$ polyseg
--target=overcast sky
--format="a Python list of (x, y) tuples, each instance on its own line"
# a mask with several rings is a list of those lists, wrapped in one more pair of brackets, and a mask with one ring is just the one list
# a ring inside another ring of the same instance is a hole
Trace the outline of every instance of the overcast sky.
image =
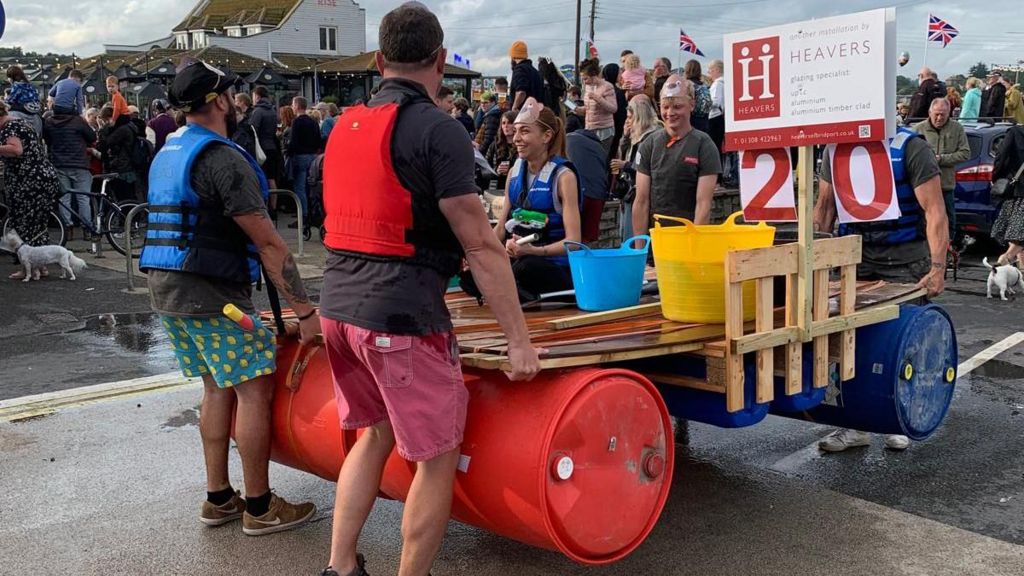
[[(788, 22), (896, 5), (899, 30), (898, 51), (909, 51), (912, 61), (901, 73), (912, 78), (923, 62), (927, 19), (929, 11), (959, 29), (961, 35), (944, 49), (937, 43), (930, 43), (927, 62), (943, 76), (966, 72), (975, 62), (1014, 64), (1024, 57), (1024, 33), (1020, 16), (1010, 16), (1012, 10), (992, 4), (945, 1), (913, 1), (849, 0), (839, 3), (805, 0), (598, 0), (595, 41), (603, 60), (617, 61), (621, 49), (630, 48), (641, 56), (646, 67), (658, 56), (668, 56), (678, 65), (677, 33), (681, 26), (696, 42), (709, 59), (722, 56), (722, 34)], [(0, 44), (42, 52), (51, 51), (89, 56), (101, 51), (103, 43), (139, 43), (165, 36), (193, 6), (192, 0), (78, 0), (54, 3), (31, 0), (5, 0), (8, 27)], [(471, 60), (473, 68), (487, 74), (508, 74), (507, 48), (513, 40), (522, 39), (528, 43), (532, 57), (550, 56), (558, 65), (572, 63), (574, 50), (575, 0), (429, 0), (425, 2), (437, 12), (446, 32), (446, 46)], [(397, 1), (365, 0), (359, 3), (367, 10), (367, 48), (376, 48), (378, 21)], [(588, 28), (589, 2), (584, 1), (584, 38)]]

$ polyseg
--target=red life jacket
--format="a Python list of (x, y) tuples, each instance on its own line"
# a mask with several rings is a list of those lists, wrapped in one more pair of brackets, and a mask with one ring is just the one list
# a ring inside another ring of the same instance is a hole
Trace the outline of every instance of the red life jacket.
[(348, 108), (339, 119), (328, 140), (323, 167), (323, 201), (325, 216), (325, 245), (333, 250), (377, 260), (398, 260), (431, 267), (446, 275), (454, 275), (460, 268), (462, 254), (461, 247), (432, 197), (418, 198), (401, 183), (395, 170), (391, 153), (392, 137), (400, 108), (409, 101), (404, 99), (399, 102), (368, 107), (364, 105)]

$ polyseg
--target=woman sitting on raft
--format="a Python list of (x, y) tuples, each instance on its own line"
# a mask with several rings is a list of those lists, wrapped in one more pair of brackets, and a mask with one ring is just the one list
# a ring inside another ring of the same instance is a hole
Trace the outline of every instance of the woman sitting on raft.
[(539, 295), (573, 289), (565, 241), (579, 242), (581, 237), (581, 208), (582, 200), (574, 167), (565, 157), (565, 135), (563, 123), (554, 112), (531, 98), (527, 100), (515, 121), (513, 142), (519, 157), (509, 171), (506, 186), (506, 203), (494, 229), (499, 241), (504, 242), (511, 261), (522, 304), (539, 299)]

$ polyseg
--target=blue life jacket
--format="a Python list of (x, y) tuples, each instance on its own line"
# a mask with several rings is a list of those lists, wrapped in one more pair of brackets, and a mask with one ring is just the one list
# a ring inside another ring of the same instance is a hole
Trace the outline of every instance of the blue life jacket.
[(263, 172), (256, 161), (242, 148), (233, 142), (199, 125), (191, 124), (180, 134), (170, 138), (154, 159), (150, 169), (148, 198), (150, 203), (146, 240), (140, 259), (140, 270), (154, 269), (186, 272), (241, 283), (256, 283), (261, 276), (257, 249), (245, 233), (232, 218), (224, 215), (225, 207), (218, 199), (201, 198), (191, 186), (192, 167), (200, 153), (211, 144), (230, 146), (242, 154), (258, 177), (264, 202), (269, 198), (269, 187)]
[(890, 154), (897, 197), (901, 215), (898, 219), (885, 221), (849, 224), (840, 225), (838, 232), (840, 236), (857, 234), (862, 236), (864, 244), (877, 245), (898, 245), (926, 238), (924, 226), (923, 212), (915, 195), (914, 188), (906, 169), (905, 156), (907, 145), (914, 138), (923, 138), (923, 136), (906, 128), (900, 128), (890, 144)]
[[(533, 243), (537, 247), (559, 242), (566, 237), (563, 215), (556, 210), (555, 198), (552, 192), (556, 184), (556, 180), (561, 171), (560, 168), (564, 166), (576, 173), (575, 166), (565, 158), (555, 155), (541, 170), (527, 191), (528, 166), (525, 160), (518, 159), (509, 172), (508, 183), (508, 195), (513, 209), (518, 208), (548, 214), (548, 225), (541, 239)], [(568, 257), (563, 255), (546, 257), (551, 261), (559, 265), (568, 267)], [(579, 209), (582, 214), (583, 195), (579, 193), (578, 197)]]

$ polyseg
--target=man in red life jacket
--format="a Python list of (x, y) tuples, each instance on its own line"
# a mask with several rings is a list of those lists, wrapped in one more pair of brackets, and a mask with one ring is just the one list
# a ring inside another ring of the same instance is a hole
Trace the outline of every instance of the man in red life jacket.
[(349, 108), (338, 120), (327, 145), (324, 168), (325, 243), (329, 249), (321, 299), (322, 325), (334, 378), (341, 423), (344, 429), (368, 428), (346, 457), (337, 485), (330, 565), (324, 576), (365, 575), (362, 556), (356, 554), (357, 539), (376, 498), (385, 461), (395, 445), (402, 457), (418, 465), (404, 514), (400, 576), (426, 576), (439, 549), (450, 514), (453, 481), (460, 453), (468, 397), (460, 370), (458, 347), (444, 298), (449, 279), (457, 273), (465, 256), (480, 288), (508, 338), (512, 381), (532, 378), (539, 370), (538, 355), (530, 344), (508, 258), (490, 228), (475, 186), (473, 148), (465, 127), (436, 107), (432, 99), (441, 84), (446, 56), (440, 23), (424, 5), (412, 1), (393, 10), (381, 21), (377, 65), (384, 79), (369, 105)]

